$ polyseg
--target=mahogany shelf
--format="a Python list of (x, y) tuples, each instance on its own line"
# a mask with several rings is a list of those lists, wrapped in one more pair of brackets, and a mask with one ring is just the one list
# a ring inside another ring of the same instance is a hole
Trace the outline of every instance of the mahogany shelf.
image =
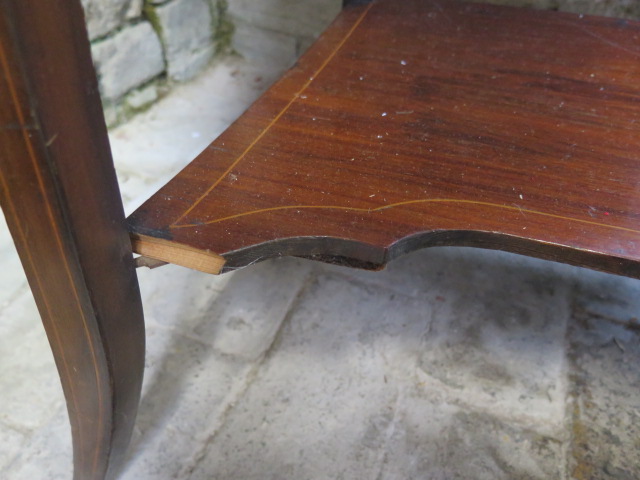
[(640, 22), (447, 1), (411, 0), (383, 0), (365, 5), (348, 7), (292, 69), (208, 148), (128, 219), (134, 250), (143, 255), (213, 273), (242, 267), (266, 258), (284, 255), (303, 256), (375, 269), (397, 256), (418, 248), (437, 245), (462, 245), (505, 250), (640, 278)]

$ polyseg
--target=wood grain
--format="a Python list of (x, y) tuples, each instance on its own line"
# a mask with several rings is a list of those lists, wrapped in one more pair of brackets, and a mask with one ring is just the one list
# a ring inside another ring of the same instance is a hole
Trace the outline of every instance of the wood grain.
[(172, 261), (186, 267), (208, 273), (219, 273), (225, 262), (223, 258), (213, 254), (209, 251), (204, 251), (196, 249), (159, 238), (149, 237), (143, 237), (133, 234), (131, 236), (132, 248), (138, 253), (143, 256), (169, 263)]
[(640, 278), (640, 26), (639, 22), (455, 2), (381, 0), (370, 4), (349, 6), (301, 60), (217, 140), (129, 218), (129, 228), (142, 240), (154, 237), (225, 259), (222, 272), (278, 255), (299, 255), (375, 268), (408, 251), (433, 245), (466, 245), (505, 250)]
[(112, 161), (80, 0), (45, 0), (38, 2), (3, 0), (0, 6), (0, 201), (42, 318), (61, 379), (71, 423), (74, 449), (74, 477), (78, 480), (101, 480), (115, 475), (122, 462), (134, 424), (139, 400), (144, 362), (144, 330), (142, 309), (129, 238), (124, 226), (124, 215)]

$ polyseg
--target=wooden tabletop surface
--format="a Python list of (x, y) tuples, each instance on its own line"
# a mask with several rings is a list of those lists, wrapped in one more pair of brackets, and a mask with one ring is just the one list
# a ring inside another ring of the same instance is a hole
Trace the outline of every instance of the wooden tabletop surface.
[(432, 245), (466, 245), (501, 249), (640, 278), (640, 22), (435, 0), (382, 0), (348, 8), (289, 72), (199, 156), (128, 219), (137, 252), (212, 273), (238, 268), (272, 256), (299, 255), (374, 269), (406, 251)]

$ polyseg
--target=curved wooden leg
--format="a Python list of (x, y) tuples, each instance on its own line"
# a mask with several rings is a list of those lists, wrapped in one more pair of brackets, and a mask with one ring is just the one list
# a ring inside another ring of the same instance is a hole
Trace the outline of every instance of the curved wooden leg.
[(144, 329), (141, 304), (129, 239), (124, 227), (124, 216), (108, 143), (80, 2), (67, 0), (44, 0), (40, 2), (25, 2), (21, 0), (0, 0), (0, 200), (38, 306), (54, 355), (66, 397), (73, 435), (75, 475), (76, 480), (96, 480), (114, 476), (120, 464), (131, 435), (139, 400), (144, 360)]
[[(53, 352), (64, 390), (72, 430), (74, 459), (74, 479), (79, 480), (113, 478), (122, 462), (132, 431), (138, 408), (144, 363), (144, 334), (137, 285), (131, 282), (115, 284), (122, 294), (121, 298), (114, 298), (114, 286), (107, 283), (94, 293), (118, 304), (119, 316), (115, 318), (99, 318), (92, 307), (85, 283), (76, 280), (65, 265), (47, 266), (47, 273), (30, 263), (30, 251), (25, 247), (21, 233), (13, 231), (17, 247), (21, 251), (25, 267)], [(55, 243), (49, 246), (54, 256), (59, 247)]]

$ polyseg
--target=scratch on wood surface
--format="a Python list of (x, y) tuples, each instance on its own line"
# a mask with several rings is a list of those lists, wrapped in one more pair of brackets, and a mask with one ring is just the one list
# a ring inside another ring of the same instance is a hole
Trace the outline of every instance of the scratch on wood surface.
[(606, 44), (625, 52), (633, 55), (640, 58), (640, 51), (635, 51), (628, 48), (604, 37), (596, 33), (591, 31), (585, 27), (579, 25), (575, 25), (581, 30), (590, 36), (599, 40)]
[(526, 216), (522, 207), (515, 203), (513, 203), (513, 207), (514, 205), (519, 211), (522, 216), (526, 218)]
[[(269, 256), (260, 256), (248, 263), (240, 266), (225, 266), (223, 271), (227, 272), (242, 269), (255, 264), (261, 261), (262, 261), (275, 257)], [(279, 254), (276, 256), (280, 257), (283, 255)]]
[(53, 135), (46, 141), (45, 146), (48, 147), (52, 145), (56, 140), (58, 137), (58, 133), (56, 133)]

